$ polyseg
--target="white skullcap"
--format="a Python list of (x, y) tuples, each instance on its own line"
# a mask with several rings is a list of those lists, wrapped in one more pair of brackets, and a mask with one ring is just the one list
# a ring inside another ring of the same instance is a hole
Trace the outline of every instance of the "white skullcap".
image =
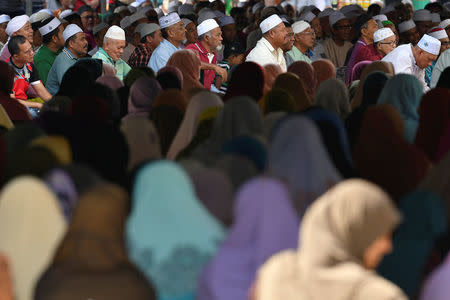
[(65, 42), (71, 37), (77, 34), (78, 33), (83, 32), (81, 28), (77, 25), (75, 24), (71, 24), (67, 26), (63, 32), (63, 37)]
[(51, 32), (57, 28), (61, 23), (59, 19), (55, 17), (54, 19), (47, 24), (39, 28), (39, 31), (42, 36), (43, 36)]
[(219, 19), (220, 28), (221, 27), (231, 24), (234, 24), (235, 22), (233, 18), (234, 17), (229, 16), (225, 16)]
[(111, 39), (125, 41), (125, 31), (121, 28), (115, 25), (112, 25), (108, 30), (105, 35), (105, 38), (109, 38)]
[(309, 11), (307, 12), (302, 14), (299, 19), (302, 20), (303, 20), (309, 23), (315, 18), (316, 18), (316, 16), (313, 12)]
[(110, 26), (106, 23), (105, 23), (102, 22), (97, 25), (93, 27), (93, 34), (95, 35), (99, 33), (100, 31), (109, 27)]
[(128, 10), (128, 7), (126, 6), (119, 6), (114, 9), (114, 13), (120, 14), (119, 13), (125, 10)]
[(440, 23), (441, 21), (440, 14), (438, 13), (431, 13), (432, 22), (435, 23)]
[(291, 28), (292, 28), (294, 34), (297, 34), (302, 32), (311, 27), (309, 23), (305, 21), (298, 21), (293, 24), (292, 24)]
[(254, 14), (260, 9), (264, 8), (264, 4), (263, 2), (259, 2), (255, 4), (252, 8), (252, 13)]
[(387, 14), (391, 12), (394, 12), (395, 10), (394, 6), (392, 5), (388, 5), (386, 6), (380, 10), (380, 14)]
[(214, 29), (220, 27), (214, 19), (208, 19), (204, 21), (197, 26), (197, 30), (198, 36), (200, 36)]
[(178, 14), (181, 15), (190, 15), (195, 13), (194, 10), (194, 6), (190, 4), (186, 4), (186, 3), (178, 7)]
[(413, 20), (416, 21), (432, 21), (431, 11), (425, 9), (421, 9), (416, 11), (415, 11), (413, 15)]
[(345, 15), (342, 12), (338, 11), (334, 11), (329, 17), (329, 23), (332, 28), (339, 20), (346, 19)]
[(326, 8), (325, 10), (321, 11), (318, 15), (319, 18), (327, 17), (331, 15), (334, 11), (332, 8)]
[(127, 16), (123, 18), (120, 22), (120, 27), (124, 29), (128, 28), (130, 25), (131, 27), (130, 16)]
[(415, 27), (416, 27), (415, 22), (412, 20), (408, 20), (403, 22), (398, 25), (399, 31), (399, 33), (402, 33), (407, 31)]
[(402, 0), (401, 2), (405, 5), (409, 4), (412, 5), (413, 5), (413, 2), (410, 0)]
[(375, 16), (372, 18), (376, 21), (377, 21), (381, 22), (386, 21), (388, 20), (387, 16), (383, 14), (380, 14)]
[(29, 20), (31, 24), (42, 21), (43, 20), (47, 19), (53, 16), (46, 11), (40, 11), (36, 13), (31, 15)]
[(180, 20), (179, 16), (178, 14), (174, 12), (160, 18), (159, 20), (159, 24), (161, 28), (161, 29), (166, 28), (175, 24), (179, 22)]
[(390, 28), (382, 28), (378, 30), (374, 33), (374, 43), (381, 41), (389, 37), (394, 36), (394, 34)]
[(444, 28), (435, 27), (431, 29), (427, 34), (439, 40), (443, 39), (448, 38), (448, 36)]
[(12, 34), (19, 30), (28, 22), (29, 22), (29, 17), (26, 15), (22, 15), (20, 16), (14, 17), (14, 18), (10, 20), (5, 30), (6, 34), (8, 34), (8, 36), (12, 36)]
[(435, 55), (439, 55), (441, 46), (441, 42), (437, 39), (430, 36), (426, 34), (424, 34), (424, 35), (417, 44), (419, 48), (431, 54)]
[(447, 20), (444, 20), (440, 23), (438, 27), (445, 29), (450, 25), (450, 19), (445, 19)]
[(263, 20), (260, 25), (260, 28), (263, 34), (269, 31), (278, 25), (282, 23), (282, 21), (280, 17), (278, 15), (274, 14)]
[(286, 0), (286, 1), (281, 2), (280, 6), (283, 8), (284, 8), (288, 5), (294, 6), (293, 5), (290, 1)]
[(189, 19), (185, 18), (182, 18), (181, 20), (186, 28), (187, 25), (189, 24), (194, 22), (193, 21)]
[(9, 15), (3, 14), (1, 15), (0, 16), (0, 24), (2, 23), (9, 22), (11, 19)]
[(62, 11), (59, 16), (59, 19), (63, 19), (71, 15), (75, 14), (72, 10), (68, 9), (63, 11)]

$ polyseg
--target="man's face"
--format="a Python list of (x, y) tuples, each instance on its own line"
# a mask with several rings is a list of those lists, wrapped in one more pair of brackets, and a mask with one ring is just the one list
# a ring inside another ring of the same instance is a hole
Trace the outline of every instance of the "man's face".
[(296, 34), (295, 38), (298, 43), (303, 47), (310, 49), (314, 48), (315, 40), (315, 34), (313, 29), (311, 28), (307, 28), (307, 29), (300, 33)]
[(286, 28), (284, 24), (282, 23), (281, 23), (272, 29), (270, 34), (271, 34), (274, 44), (275, 42), (274, 48), (281, 48), (283, 45), (287, 40), (288, 39), (287, 34)]
[(95, 25), (95, 18), (94, 13), (90, 11), (86, 11), (81, 14), (81, 17), (83, 29), (87, 30), (88, 31), (92, 31), (92, 30)]
[(427, 67), (432, 65), (433, 61), (437, 59), (437, 55), (434, 55), (423, 50), (419, 48), (418, 53), (416, 60), (416, 63), (419, 68), (424, 69)]
[(212, 36), (208, 37), (205, 37), (207, 43), (209, 48), (212, 49), (216, 49), (221, 43), (223, 39), (222, 36), (222, 32), (220, 28), (218, 27), (211, 30), (210, 35)]
[(311, 26), (315, 33), (316, 38), (321, 38), (323, 33), (322, 32), (322, 26), (320, 21), (319, 18), (315, 17), (311, 22)]
[(235, 24), (233, 23), (234, 24), (229, 24), (222, 27), (223, 40), (226, 42), (230, 42), (231, 43), (235, 38), (237, 33)]
[(119, 60), (119, 59), (122, 55), (125, 47), (126, 47), (126, 41), (122, 40), (107, 39), (107, 41), (104, 45), (104, 49), (105, 51), (115, 62)]
[(32, 28), (30, 22), (26, 22), (26, 24), (12, 35), (21, 35), (25, 37), (32, 45), (33, 41), (33, 37), (34, 33)]
[(56, 45), (61, 48), (63, 47), (65, 42), (64, 41), (63, 34), (64, 28), (63, 24), (60, 24), (58, 27), (58, 33), (57, 38), (55, 42)]
[(352, 27), (349, 20), (347, 19), (343, 19), (337, 22), (336, 30), (333, 29), (334, 34), (340, 39), (345, 41), (349, 41), (351, 38), (352, 31)]
[(369, 41), (373, 41), (373, 36), (375, 32), (379, 29), (378, 26), (377, 22), (373, 19), (370, 19), (367, 23), (367, 29), (364, 28), (361, 30), (362, 34), (366, 36)]
[(379, 51), (384, 56), (391, 52), (397, 45), (397, 43), (395, 35), (390, 37), (389, 37), (381, 41), (377, 44), (377, 47)]
[(420, 38), (420, 37), (419, 33), (416, 27), (415, 27), (403, 33), (405, 38), (407, 42), (411, 43), (414, 45), (415, 45), (419, 42)]
[(441, 44), (441, 48), (440, 53), (441, 53), (450, 48), (450, 39), (447, 37), (448, 38), (440, 39)]
[(8, 36), (5, 31), (6, 28), (8, 23), (6, 22), (0, 24), (0, 42), (5, 43), (6, 43), (6, 42), (8, 38)]
[(190, 44), (197, 42), (198, 38), (198, 35), (196, 27), (194, 23), (192, 22), (186, 25), (186, 37), (187, 41), (185, 45)]
[(160, 29), (159, 29), (154, 33), (153, 38), (150, 34), (147, 39), (149, 40), (151, 45), (152, 49), (154, 49), (159, 46), (163, 39), (162, 34)]
[(292, 48), (294, 44), (295, 39), (294, 38), (294, 34), (292, 28), (293, 27), (286, 27), (287, 35), (287, 39), (286, 41), (281, 48), (284, 52), (290, 51)]
[(30, 63), (33, 62), (34, 51), (33, 51), (31, 43), (28, 41), (26, 41), (26, 42), (20, 45), (19, 44), (20, 52), (21, 53), (14, 55), (14, 59), (17, 63), (22, 64)]
[(417, 21), (415, 22), (416, 24), (417, 30), (420, 36), (421, 37), (429, 31), (432, 27), (432, 22), (430, 21)]
[(69, 45), (72, 49), (74, 53), (77, 57), (83, 57), (86, 55), (88, 48), (88, 43), (85, 34), (82, 32), (78, 32), (75, 37), (69, 44)]
[(182, 21), (179, 21), (179, 22), (173, 25), (168, 28), (168, 34), (170, 38), (176, 42), (181, 42), (186, 39), (186, 30)]

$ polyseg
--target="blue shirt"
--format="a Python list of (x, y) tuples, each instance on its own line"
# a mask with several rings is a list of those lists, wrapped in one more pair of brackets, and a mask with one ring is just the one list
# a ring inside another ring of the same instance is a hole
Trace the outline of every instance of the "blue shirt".
[(183, 50), (182, 49), (181, 47), (176, 47), (171, 43), (168, 40), (164, 39), (154, 51), (151, 56), (148, 65), (155, 73), (159, 71), (162, 68), (166, 66), (167, 62), (172, 55), (174, 53), (179, 50)]
[(76, 63), (77, 59), (67, 48), (64, 48), (60, 54), (56, 58), (48, 74), (46, 85), (45, 87), (50, 94), (55, 95), (59, 90), (60, 85), (62, 80), (62, 78), (65, 73), (70, 67)]

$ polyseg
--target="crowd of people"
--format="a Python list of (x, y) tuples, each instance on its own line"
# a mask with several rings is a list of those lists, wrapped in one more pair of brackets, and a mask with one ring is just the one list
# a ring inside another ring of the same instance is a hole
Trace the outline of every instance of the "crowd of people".
[(160, 7), (149, 1), (110, 0), (105, 13), (94, 0), (49, 0), (31, 16), (25, 15), (22, 1), (8, 0), (8, 5), (0, 5), (0, 300), (143, 299), (174, 300), (284, 300), (313, 299), (446, 300), (450, 292), (450, 5), (436, 1), (416, 10), (409, 0), (389, 3), (373, 2), (366, 10), (356, 4), (335, 8), (300, 5), (289, 0), (278, 2), (249, 0), (228, 8), (222, 1), (164, 1)]

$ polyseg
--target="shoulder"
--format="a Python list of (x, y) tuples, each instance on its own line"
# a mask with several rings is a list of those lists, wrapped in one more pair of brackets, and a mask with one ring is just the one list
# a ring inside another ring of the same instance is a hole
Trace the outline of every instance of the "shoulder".
[(191, 50), (198, 51), (198, 49), (195, 45), (195, 43), (193, 43), (188, 45), (184, 48), (187, 50)]
[(355, 299), (391, 300), (407, 300), (407, 297), (400, 288), (393, 283), (383, 278), (372, 272), (371, 271), (358, 287), (355, 293)]

